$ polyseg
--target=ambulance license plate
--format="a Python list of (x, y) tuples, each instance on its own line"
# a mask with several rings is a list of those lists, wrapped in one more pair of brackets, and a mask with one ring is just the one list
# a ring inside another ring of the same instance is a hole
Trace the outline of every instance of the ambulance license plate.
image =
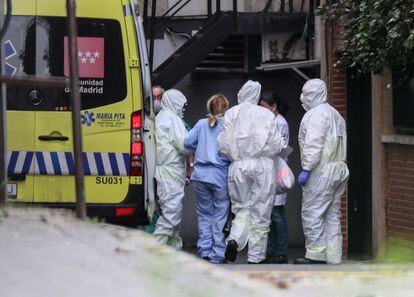
[(17, 198), (17, 184), (13, 183), (8, 183), (7, 186), (7, 196), (10, 198)]

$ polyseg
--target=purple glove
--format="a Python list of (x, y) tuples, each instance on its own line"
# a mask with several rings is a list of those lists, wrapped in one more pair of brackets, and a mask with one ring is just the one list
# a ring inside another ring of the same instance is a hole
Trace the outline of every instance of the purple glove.
[(302, 170), (299, 176), (298, 177), (298, 184), (303, 187), (306, 183), (310, 175), (310, 171), (306, 170)]

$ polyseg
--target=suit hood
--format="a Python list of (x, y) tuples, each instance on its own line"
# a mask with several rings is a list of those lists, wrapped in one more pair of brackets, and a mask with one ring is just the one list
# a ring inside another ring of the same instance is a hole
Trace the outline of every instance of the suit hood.
[(300, 99), (305, 110), (307, 111), (319, 105), (327, 102), (327, 90), (326, 85), (324, 81), (320, 79), (312, 79), (307, 81), (304, 85), (302, 89), (302, 93)]
[(253, 103), (251, 104), (257, 105), (259, 101), (261, 89), (261, 83), (249, 80), (242, 86), (237, 95), (239, 105), (240, 104), (246, 102)]
[(165, 91), (162, 98), (162, 107), (171, 111), (177, 115), (181, 117), (182, 117), (183, 112), (183, 108), (187, 101), (187, 100), (183, 93), (178, 90), (174, 89), (170, 89), (170, 90)]

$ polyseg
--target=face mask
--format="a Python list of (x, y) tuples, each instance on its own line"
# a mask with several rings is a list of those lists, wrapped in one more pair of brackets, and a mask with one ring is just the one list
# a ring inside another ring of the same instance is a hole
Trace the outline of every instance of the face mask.
[(186, 109), (187, 105), (187, 103), (185, 103), (185, 104), (178, 115), (179, 117), (183, 118), (184, 117), (184, 113)]
[(181, 118), (185, 117), (184, 116), (184, 112), (185, 110), (183, 107), (182, 111), (181, 109), (177, 115)]
[(154, 110), (157, 114), (162, 108), (162, 104), (161, 101), (157, 100), (155, 100), (153, 104), (154, 104)]
[(300, 101), (303, 103), (301, 104), (304, 110), (307, 111), (310, 109), (304, 104), (305, 102), (305, 95), (304, 97), (303, 92), (300, 96)]

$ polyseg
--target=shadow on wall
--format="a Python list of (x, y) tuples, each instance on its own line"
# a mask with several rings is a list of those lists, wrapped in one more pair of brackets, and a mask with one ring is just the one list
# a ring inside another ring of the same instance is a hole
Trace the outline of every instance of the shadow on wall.
[[(290, 144), (294, 150), (289, 159), (289, 164), (296, 177), (297, 177), (301, 170), (299, 148), (297, 139), (299, 127), (304, 111), (299, 100), (301, 91), (304, 81), (300, 81), (292, 76), (288, 71), (282, 71), (278, 72), (253, 74), (249, 76), (238, 74), (189, 74), (174, 87), (184, 92), (188, 101), (188, 105), (185, 112), (185, 120), (193, 127), (199, 119), (205, 118), (207, 114), (206, 107), (207, 100), (213, 95), (217, 93), (221, 93), (229, 99), (231, 107), (237, 104), (237, 92), (248, 79), (259, 81), (262, 85), (262, 91), (276, 91), (279, 96), (286, 102), (289, 108), (286, 118), (289, 124), (290, 130)], [(301, 222), (301, 191), (297, 185), (288, 193), (288, 200), (286, 206), (286, 210), (289, 227), (289, 245), (303, 245), (304, 241)], [(186, 194), (184, 199), (183, 214), (183, 220), (181, 230), (185, 247), (195, 247), (198, 236), (196, 213), (196, 197), (191, 185), (186, 187)]]

